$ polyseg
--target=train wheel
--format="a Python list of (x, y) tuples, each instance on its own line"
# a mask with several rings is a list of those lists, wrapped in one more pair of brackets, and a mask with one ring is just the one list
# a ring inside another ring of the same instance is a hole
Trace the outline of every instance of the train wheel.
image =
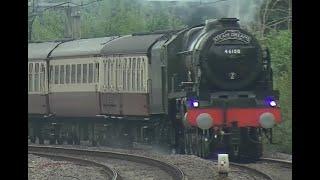
[(92, 140), (92, 146), (97, 146), (97, 142), (94, 140)]
[(240, 160), (239, 151), (239, 146), (237, 145), (234, 145), (230, 146), (230, 153), (229, 151), (230, 159), (231, 161), (235, 161), (236, 162)]
[(56, 140), (55, 138), (50, 138), (49, 141), (50, 146), (51, 145), (55, 144)]
[(256, 128), (240, 128), (237, 130), (232, 130), (233, 136), (231, 136), (231, 143), (229, 147), (230, 160), (237, 161), (249, 162), (253, 160), (257, 160), (262, 154), (262, 143)]
[(31, 143), (35, 143), (36, 139), (36, 137), (35, 136), (31, 136), (30, 139)]
[(184, 154), (188, 154), (188, 134), (186, 129), (184, 129)]
[(80, 145), (80, 138), (79, 137), (75, 137), (74, 142), (75, 145)]
[(96, 124), (92, 123), (88, 126), (90, 127), (89, 130), (89, 141), (91, 141), (92, 146), (97, 146), (96, 135), (95, 131), (96, 127), (95, 129), (95, 125)]
[(242, 129), (241, 130), (241, 147), (240, 156), (245, 158), (249, 160), (255, 160), (262, 156), (262, 144), (260, 135), (256, 128), (244, 128)]
[(197, 131), (199, 131), (197, 127), (196, 130), (196, 155), (200, 157), (201, 156), (201, 152), (199, 151), (201, 151), (200, 146), (201, 148), (201, 144), (199, 136), (199, 132)]
[(39, 138), (39, 144), (44, 144), (44, 140), (41, 136), (41, 138)]
[(203, 137), (201, 135), (200, 144), (200, 157), (205, 157), (205, 146)]
[(72, 138), (68, 137), (67, 139), (67, 143), (68, 145), (72, 145), (73, 143), (73, 142)]
[(194, 138), (191, 130), (189, 130), (188, 137), (188, 141), (189, 139), (188, 144), (189, 154), (193, 155), (194, 153), (194, 148), (193, 143), (194, 145), (194, 139), (192, 138)]
[(63, 138), (58, 138), (57, 141), (58, 144), (61, 145), (63, 144)]
[(201, 138), (200, 143), (201, 143), (200, 148), (201, 149), (200, 153), (200, 157), (205, 157), (205, 143), (203, 138)]

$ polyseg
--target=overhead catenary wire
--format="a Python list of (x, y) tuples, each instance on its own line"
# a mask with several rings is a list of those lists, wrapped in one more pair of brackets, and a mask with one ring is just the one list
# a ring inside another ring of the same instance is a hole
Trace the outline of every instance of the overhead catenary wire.
[[(82, 1), (81, 4), (74, 3), (69, 1), (68, 2), (64, 2), (59, 4), (53, 3), (51, 4), (56, 4), (51, 6), (50, 6), (42, 10), (43, 11), (36, 12), (36, 14), (32, 14), (27, 17), (31, 17), (42, 14), (46, 11), (54, 8), (61, 7), (65, 8), (74, 7), (72, 8), (78, 7), (82, 7), (95, 3), (102, 1), (104, 0), (94, 0), (96, 1), (92, 1), (85, 4), (84, 5)], [(65, 5), (68, 4), (67, 6), (62, 6)], [(40, 5), (35, 5), (38, 6)]]
[[(80, 19), (81, 18), (77, 18), (76, 20), (72, 20), (71, 21), (72, 17), (71, 13), (73, 9), (80, 8), (84, 7), (88, 5), (102, 1), (103, 0), (96, 0), (85, 3), (85, 5), (82, 1), (81, 4), (75, 3), (70, 1), (59, 3), (49, 3), (51, 2), (39, 4), (39, 1), (37, 1), (33, 0), (33, 1), (29, 3), (29, 7), (32, 7), (32, 11), (30, 15), (28, 15), (29, 23), (29, 36), (28, 38), (30, 42), (32, 39), (32, 29), (33, 23), (37, 16), (39, 16), (43, 14), (47, 11), (56, 8), (62, 8), (67, 11), (66, 12), (67, 19), (66, 22), (66, 29), (65, 31), (67, 35), (65, 36), (80, 36), (80, 32), (78, 31), (79, 33), (74, 34), (74, 32), (71, 33), (72, 29), (74, 28), (74, 24), (72, 24), (72, 21), (76, 21), (77, 20), (77, 23)], [(41, 8), (39, 7), (47, 7), (42, 10), (38, 10)], [(75, 27), (76, 30), (80, 28)]]

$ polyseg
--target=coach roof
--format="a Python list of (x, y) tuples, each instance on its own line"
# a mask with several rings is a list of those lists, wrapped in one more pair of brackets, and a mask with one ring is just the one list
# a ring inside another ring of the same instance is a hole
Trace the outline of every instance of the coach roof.
[(60, 42), (43, 42), (41, 43), (29, 43), (28, 46), (28, 59), (31, 60), (31, 59), (36, 60), (36, 59), (38, 60), (42, 59), (42, 60), (46, 59), (48, 55), (59, 43)]
[(159, 38), (163, 36), (163, 34), (151, 34), (147, 35), (142, 35), (124, 36), (114, 40), (107, 44), (102, 48), (101, 53), (102, 55), (123, 54), (144, 54), (148, 52), (149, 47), (155, 43)]
[(88, 39), (83, 39), (68, 41), (61, 44), (52, 52), (50, 57), (54, 58), (57, 57), (64, 57), (77, 56), (94, 55), (99, 54), (102, 47), (110, 41), (111, 41), (117, 37), (113, 36), (111, 37), (94, 38)]

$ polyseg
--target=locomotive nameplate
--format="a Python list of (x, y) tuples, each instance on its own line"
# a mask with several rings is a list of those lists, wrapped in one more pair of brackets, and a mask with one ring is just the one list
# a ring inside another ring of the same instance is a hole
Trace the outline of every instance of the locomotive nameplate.
[(249, 42), (250, 44), (251, 39), (252, 38), (247, 35), (242, 33), (238, 30), (227, 30), (223, 32), (224, 33), (219, 34), (214, 37), (213, 38), (214, 43), (217, 44), (224, 42), (222, 41), (231, 40), (238, 40), (248, 44)]

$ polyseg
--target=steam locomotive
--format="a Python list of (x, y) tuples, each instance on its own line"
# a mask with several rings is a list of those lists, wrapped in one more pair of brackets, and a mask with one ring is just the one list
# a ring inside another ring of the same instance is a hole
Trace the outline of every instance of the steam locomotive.
[(280, 94), (273, 89), (272, 71), (268, 49), (263, 50), (256, 39), (249, 33), (241, 28), (236, 17), (208, 20), (203, 24), (178, 30), (130, 34), (132, 35), (48, 42), (28, 43), (28, 120), (30, 141), (42, 144), (47, 140), (52, 144), (80, 144), (80, 141), (87, 142), (93, 145), (143, 147), (147, 146), (173, 150), (178, 153), (193, 154), (203, 157), (208, 157), (222, 150), (230, 155), (230, 159), (259, 158), (262, 152), (262, 136), (266, 135), (272, 141), (272, 128), (281, 121), (281, 113), (278, 103)]

